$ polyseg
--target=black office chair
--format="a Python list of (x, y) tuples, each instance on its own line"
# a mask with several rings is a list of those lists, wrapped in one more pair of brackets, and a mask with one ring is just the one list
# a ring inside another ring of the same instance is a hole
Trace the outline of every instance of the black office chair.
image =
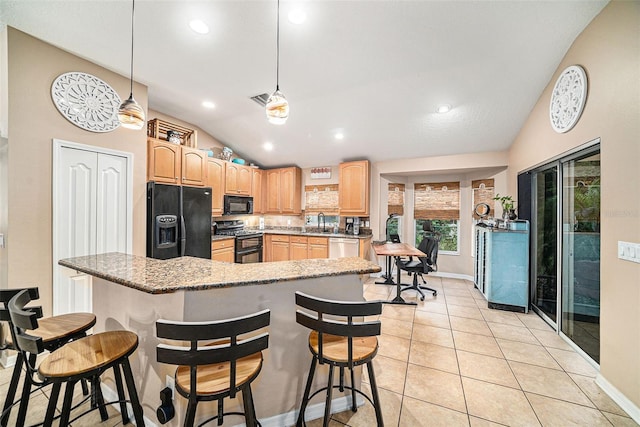
[(426, 290), (432, 292), (433, 296), (437, 296), (437, 290), (424, 286), (418, 284), (418, 278), (419, 276), (425, 286), (427, 283), (422, 274), (427, 274), (431, 272), (437, 271), (437, 259), (440, 236), (433, 230), (430, 220), (423, 223), (423, 229), (424, 235), (423, 239), (418, 247), (419, 250), (427, 255), (426, 257), (417, 257), (418, 259), (414, 261), (413, 257), (409, 257), (408, 261), (400, 261), (399, 265), (401, 269), (413, 275), (413, 280), (412, 285), (408, 285), (401, 288), (401, 292), (408, 290), (416, 290), (420, 295), (420, 299), (424, 302), (425, 295), (421, 290)]

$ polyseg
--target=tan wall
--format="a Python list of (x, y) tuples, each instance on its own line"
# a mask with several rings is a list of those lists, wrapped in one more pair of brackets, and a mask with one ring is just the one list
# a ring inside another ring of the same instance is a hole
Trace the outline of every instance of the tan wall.
[[(507, 152), (492, 152), (410, 159), (373, 163), (372, 168), (371, 197), (371, 223), (374, 240), (385, 239), (385, 225), (387, 217), (387, 191), (389, 182), (401, 182), (407, 184), (405, 196), (405, 213), (403, 217), (403, 239), (406, 243), (415, 241), (415, 234), (413, 230), (413, 184), (417, 182), (434, 182), (457, 181), (461, 182), (461, 197), (460, 242), (459, 255), (438, 255), (438, 268), (439, 272), (473, 276), (473, 259), (471, 239), (473, 222), (472, 217), (472, 203), (471, 180), (483, 178), (495, 178), (496, 192), (506, 193), (506, 182)], [(378, 260), (381, 266), (385, 261), (381, 256)]]
[[(112, 72), (14, 29), (8, 28), (8, 126), (9, 132), (8, 155), (8, 227), (5, 231), (7, 235), (8, 287), (18, 287), (26, 285), (38, 285), (40, 289), (41, 303), (47, 315), (52, 313), (52, 139), (54, 138), (133, 153), (133, 254), (145, 255), (146, 179), (146, 130), (134, 131), (122, 128), (106, 133), (95, 133), (86, 131), (73, 125), (58, 112), (51, 99), (50, 90), (53, 80), (62, 73), (72, 71), (84, 72), (95, 75), (111, 85), (124, 100), (129, 94), (129, 78)], [(147, 91), (145, 86), (136, 84), (133, 91), (136, 99), (146, 110), (147, 100)]]
[[(596, 138), (601, 138), (602, 209), (601, 242), (601, 322), (600, 327), (601, 375), (630, 400), (640, 408), (640, 291), (640, 265), (617, 259), (617, 241), (640, 242), (640, 176), (639, 171), (640, 162), (640, 2), (613, 1), (601, 12), (575, 41), (551, 79), (509, 152), (509, 188), (515, 193), (517, 173)], [(552, 89), (561, 71), (573, 64), (580, 64), (586, 71), (589, 83), (588, 98), (582, 117), (572, 130), (564, 134), (555, 133), (549, 124), (548, 109)]]

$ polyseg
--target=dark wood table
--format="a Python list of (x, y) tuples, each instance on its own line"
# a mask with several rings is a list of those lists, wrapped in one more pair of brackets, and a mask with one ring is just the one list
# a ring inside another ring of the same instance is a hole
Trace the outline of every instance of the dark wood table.
[(414, 247), (405, 243), (387, 243), (380, 245), (373, 245), (373, 249), (378, 256), (394, 257), (396, 261), (397, 273), (397, 279), (396, 284), (397, 290), (396, 297), (387, 303), (398, 304), (416, 305), (418, 303), (405, 301), (401, 296), (401, 279), (400, 258), (404, 256), (426, 256), (426, 254)]

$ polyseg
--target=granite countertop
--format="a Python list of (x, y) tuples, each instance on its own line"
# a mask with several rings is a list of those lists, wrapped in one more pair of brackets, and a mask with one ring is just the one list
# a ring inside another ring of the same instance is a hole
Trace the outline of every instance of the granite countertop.
[(378, 265), (358, 257), (331, 259), (316, 259), (247, 264), (236, 264), (191, 257), (183, 257), (166, 260), (161, 260), (119, 253), (109, 253), (65, 259), (59, 261), (60, 265), (97, 277), (151, 294), (169, 293), (184, 290), (188, 291), (237, 286), (273, 284), (279, 282), (339, 275), (372, 273), (382, 271)]

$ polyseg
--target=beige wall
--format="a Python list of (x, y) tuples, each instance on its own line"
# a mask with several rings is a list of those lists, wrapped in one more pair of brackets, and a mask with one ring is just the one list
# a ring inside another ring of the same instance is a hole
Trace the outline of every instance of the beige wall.
[[(495, 178), (496, 193), (506, 193), (507, 187), (506, 177), (507, 152), (491, 152), (409, 159), (374, 163), (372, 167), (371, 198), (371, 222), (374, 241), (385, 239), (385, 225), (387, 217), (387, 184), (391, 182), (406, 184), (405, 203), (405, 213), (403, 217), (403, 241), (410, 242), (416, 241), (413, 229), (413, 184), (419, 182), (436, 182), (457, 181), (461, 182), (461, 199), (460, 238), (459, 255), (438, 255), (438, 272), (469, 276), (473, 276), (473, 259), (471, 238), (472, 232), (472, 203), (471, 180), (483, 178)], [(383, 266), (384, 260), (381, 256), (377, 261)]]
[[(640, 242), (640, 136), (640, 2), (613, 1), (601, 12), (575, 41), (551, 79), (509, 152), (509, 188), (515, 193), (517, 173), (596, 138), (601, 138), (602, 209), (601, 242), (601, 376), (627, 397), (636, 407), (640, 407), (640, 265), (617, 259), (617, 241)], [(549, 124), (548, 109), (552, 89), (561, 71), (573, 64), (580, 64), (586, 71), (589, 83), (588, 98), (582, 117), (572, 130), (564, 134), (555, 133)]]
[[(111, 85), (123, 99), (129, 95), (129, 78), (112, 72), (14, 29), (8, 28), (8, 150), (6, 158), (7, 176), (7, 199), (0, 201), (8, 205), (8, 223), (3, 231), (7, 235), (7, 248), (3, 251), (7, 261), (6, 278), (8, 287), (12, 288), (27, 285), (38, 285), (40, 289), (41, 303), (47, 315), (52, 313), (52, 139), (54, 138), (133, 153), (133, 253), (145, 255), (146, 179), (146, 130), (134, 131), (122, 128), (106, 133), (95, 133), (86, 131), (73, 125), (58, 112), (51, 99), (50, 90), (53, 80), (62, 73), (72, 71), (84, 72), (95, 75)], [(136, 99), (146, 110), (147, 100), (147, 91), (145, 86), (136, 84), (133, 91)]]

